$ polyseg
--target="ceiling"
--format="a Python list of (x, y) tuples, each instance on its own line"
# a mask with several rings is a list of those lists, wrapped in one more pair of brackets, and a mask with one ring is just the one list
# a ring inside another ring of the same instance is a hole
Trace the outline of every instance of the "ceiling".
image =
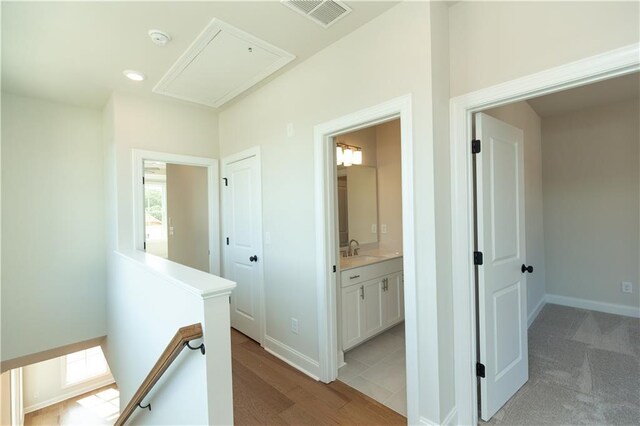
[(546, 117), (554, 115), (562, 114), (586, 108), (595, 107), (602, 105), (634, 99), (638, 99), (640, 95), (640, 73), (635, 73), (627, 75), (559, 92), (528, 100), (529, 105), (533, 108), (540, 117)]
[[(353, 11), (330, 27), (326, 29), (284, 6), (278, 1), (226, 2), (2, 2), (2, 89), (12, 93), (42, 98), (85, 107), (102, 108), (113, 91), (167, 98), (150, 92), (153, 87), (184, 52), (213, 18), (217, 18), (295, 55), (296, 59), (254, 87), (253, 90), (298, 64), (395, 5), (398, 1), (346, 1)], [(153, 44), (147, 33), (151, 29), (160, 29), (170, 34), (172, 41), (163, 47)], [(143, 72), (148, 78), (142, 82), (131, 82), (121, 74), (126, 68)]]

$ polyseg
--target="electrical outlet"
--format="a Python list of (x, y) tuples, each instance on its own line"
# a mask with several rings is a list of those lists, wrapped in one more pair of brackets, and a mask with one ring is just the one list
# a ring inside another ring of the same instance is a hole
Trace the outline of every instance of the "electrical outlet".
[(287, 134), (288, 137), (292, 137), (294, 134), (294, 130), (293, 123), (288, 123), (286, 128)]
[(372, 224), (371, 227), (371, 233), (373, 234), (377, 233), (377, 224)]
[(387, 224), (381, 224), (381, 232), (382, 234), (386, 234), (387, 232)]
[(633, 284), (630, 282), (622, 282), (621, 285), (621, 289), (622, 293), (633, 293)]
[(298, 334), (299, 329), (298, 326), (298, 321), (297, 319), (292, 317), (291, 320), (291, 329), (292, 333), (297, 334)]

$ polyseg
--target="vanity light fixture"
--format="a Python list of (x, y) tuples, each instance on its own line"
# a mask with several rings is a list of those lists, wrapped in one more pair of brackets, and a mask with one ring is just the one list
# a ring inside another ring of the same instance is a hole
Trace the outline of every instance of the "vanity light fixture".
[(353, 157), (353, 150), (349, 147), (347, 147), (343, 149), (343, 166), (348, 167), (352, 165)]
[(346, 167), (353, 165), (362, 165), (362, 149), (358, 147), (351, 146), (343, 144), (337, 144), (336, 150), (336, 154), (337, 166), (342, 165)]

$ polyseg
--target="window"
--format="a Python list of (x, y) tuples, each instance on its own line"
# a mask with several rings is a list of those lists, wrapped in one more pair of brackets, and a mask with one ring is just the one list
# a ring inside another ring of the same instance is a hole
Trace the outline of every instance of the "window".
[(64, 376), (65, 386), (73, 385), (82, 382), (107, 374), (109, 371), (107, 363), (100, 346), (70, 354), (64, 357), (64, 363), (65, 371)]

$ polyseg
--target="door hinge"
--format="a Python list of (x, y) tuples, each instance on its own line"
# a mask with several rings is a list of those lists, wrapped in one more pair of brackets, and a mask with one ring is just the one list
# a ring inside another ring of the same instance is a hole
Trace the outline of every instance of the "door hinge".
[(476, 154), (481, 152), (481, 142), (479, 139), (475, 139), (471, 141), (472, 150), (472, 154)]
[(146, 242), (144, 242), (143, 244), (143, 248), (146, 252)]
[(483, 265), (483, 253), (479, 251), (474, 251), (474, 265)]
[(227, 178), (223, 178), (225, 186), (225, 187), (228, 186), (228, 180)]
[(143, 186), (145, 183), (145, 178), (143, 175), (142, 180)]
[(337, 270), (336, 265), (333, 265), (333, 272), (335, 273)]
[(476, 363), (476, 373), (477, 377), (485, 378), (485, 365), (481, 363)]
[(229, 237), (226, 237), (226, 245), (229, 245)]

